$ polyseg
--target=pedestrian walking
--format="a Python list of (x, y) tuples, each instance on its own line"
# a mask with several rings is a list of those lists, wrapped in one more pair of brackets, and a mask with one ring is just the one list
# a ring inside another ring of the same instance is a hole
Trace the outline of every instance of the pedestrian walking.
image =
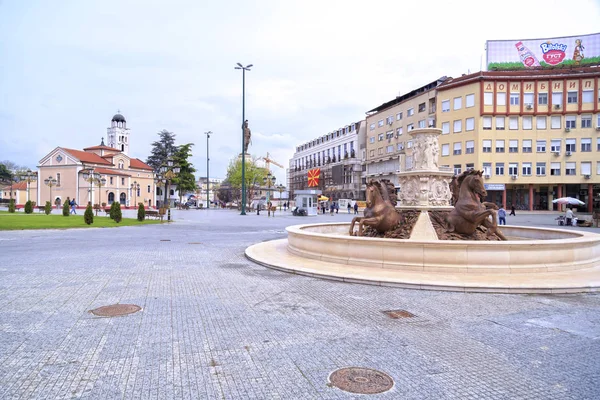
[(513, 203), (511, 206), (511, 211), (509, 215), (512, 216), (516, 216), (515, 211), (515, 207)]
[(333, 201), (330, 206), (330, 215), (333, 216), (334, 214), (335, 207), (335, 203)]
[(348, 214), (352, 213), (351, 212), (351, 207), (350, 202), (348, 202), (347, 209)]
[(357, 215), (358, 213), (358, 203), (359, 202), (355, 201), (354, 206), (354, 214)]
[(71, 210), (70, 213), (73, 214), (77, 214), (76, 212), (76, 208), (77, 204), (73, 198), (69, 204), (71, 206)]
[(506, 225), (506, 210), (501, 206), (498, 210), (497, 215), (498, 213), (499, 225)]
[(337, 202), (335, 203), (334, 203), (335, 205), (335, 209), (337, 215), (339, 212), (339, 203)]

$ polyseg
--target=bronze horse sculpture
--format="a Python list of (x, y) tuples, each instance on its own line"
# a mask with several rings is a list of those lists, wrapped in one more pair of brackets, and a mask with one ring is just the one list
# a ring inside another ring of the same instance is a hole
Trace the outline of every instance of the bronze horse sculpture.
[[(397, 200), (394, 185), (388, 180), (382, 180), (380, 181), (371, 181), (367, 184), (366, 193), (366, 206), (363, 217), (356, 217), (352, 220), (349, 231), (350, 236), (363, 236), (363, 226), (369, 226), (381, 233), (383, 233), (395, 227), (401, 220), (401, 216), (396, 212), (395, 207)], [(354, 231), (354, 226), (358, 222), (358, 235)]]
[(457, 177), (454, 177), (450, 185), (452, 193), (452, 200), (454, 208), (447, 217), (448, 231), (468, 235), (472, 235), (476, 230), (481, 225), (487, 228), (487, 237), (494, 233), (503, 240), (507, 240), (503, 234), (498, 228), (497, 221), (496, 204), (486, 202), (482, 203), (481, 199), (487, 197), (487, 192), (484, 187), (482, 177), (482, 172), (474, 170), (467, 170)]

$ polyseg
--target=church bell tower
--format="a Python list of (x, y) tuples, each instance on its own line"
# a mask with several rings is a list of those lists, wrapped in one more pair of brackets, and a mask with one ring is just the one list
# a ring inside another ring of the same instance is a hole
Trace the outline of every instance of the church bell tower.
[(130, 142), (129, 138), (130, 134), (130, 129), (126, 125), (126, 120), (124, 116), (118, 111), (112, 118), (111, 122), (111, 126), (107, 130), (107, 141), (108, 146), (117, 149), (126, 155), (128, 155)]

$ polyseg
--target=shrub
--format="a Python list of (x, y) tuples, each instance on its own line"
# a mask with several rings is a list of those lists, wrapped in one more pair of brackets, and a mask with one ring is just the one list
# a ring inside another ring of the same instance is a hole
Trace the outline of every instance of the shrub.
[(115, 202), (113, 202), (110, 207), (109, 214), (110, 218), (114, 220), (115, 212), (115, 207), (117, 203)]
[(119, 203), (113, 203), (116, 204), (114, 214), (114, 219), (118, 224), (122, 219), (122, 213), (121, 208)]
[(52, 205), (50, 201), (46, 201), (44, 211), (46, 215), (48, 215), (50, 214), (52, 209)]
[(27, 214), (29, 214), (33, 213), (33, 206), (31, 201), (27, 201), (25, 204), (24, 208), (24, 212)]
[(31, 201), (33, 209), (34, 207), (35, 209), (35, 207), (37, 203), (35, 201)]
[(107, 203), (106, 202), (102, 202), (102, 207), (103, 209), (106, 208)]
[(93, 211), (92, 207), (90, 203), (88, 203), (84, 215), (84, 219), (85, 223), (89, 225), (93, 223), (94, 214)]
[(15, 204), (15, 200), (14, 199), (10, 199), (9, 205), (8, 208), (8, 212), (10, 213), (14, 213), (16, 210)]
[(145, 211), (144, 204), (140, 202), (138, 206), (137, 220), (139, 221), (143, 221), (145, 218)]
[(65, 204), (64, 202), (62, 212), (63, 216), (68, 217), (70, 214), (70, 208), (69, 203), (65, 201)]

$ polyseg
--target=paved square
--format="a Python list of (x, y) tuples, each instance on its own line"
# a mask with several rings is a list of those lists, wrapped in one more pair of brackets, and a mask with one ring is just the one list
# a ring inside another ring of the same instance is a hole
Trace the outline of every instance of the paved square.
[[(224, 210), (174, 211), (175, 223), (151, 226), (98, 229), (0, 232), (0, 399), (36, 398), (145, 399), (332, 399), (365, 398), (327, 385), (329, 374), (339, 368), (354, 366), (376, 369), (391, 375), (396, 384), (390, 391), (373, 396), (383, 399), (600, 399), (600, 295), (504, 295), (421, 291), (342, 283), (292, 275), (255, 265), (244, 257), (244, 249), (252, 243), (285, 237), (285, 226), (298, 223), (351, 220), (347, 214), (301, 218), (278, 214), (275, 218)], [(120, 317), (102, 318), (88, 312), (93, 308), (117, 303), (138, 304), (143, 311)], [(552, 214), (524, 214), (509, 219), (509, 223), (553, 225)], [(416, 317), (393, 319), (382, 312), (387, 310), (406, 310)]]

